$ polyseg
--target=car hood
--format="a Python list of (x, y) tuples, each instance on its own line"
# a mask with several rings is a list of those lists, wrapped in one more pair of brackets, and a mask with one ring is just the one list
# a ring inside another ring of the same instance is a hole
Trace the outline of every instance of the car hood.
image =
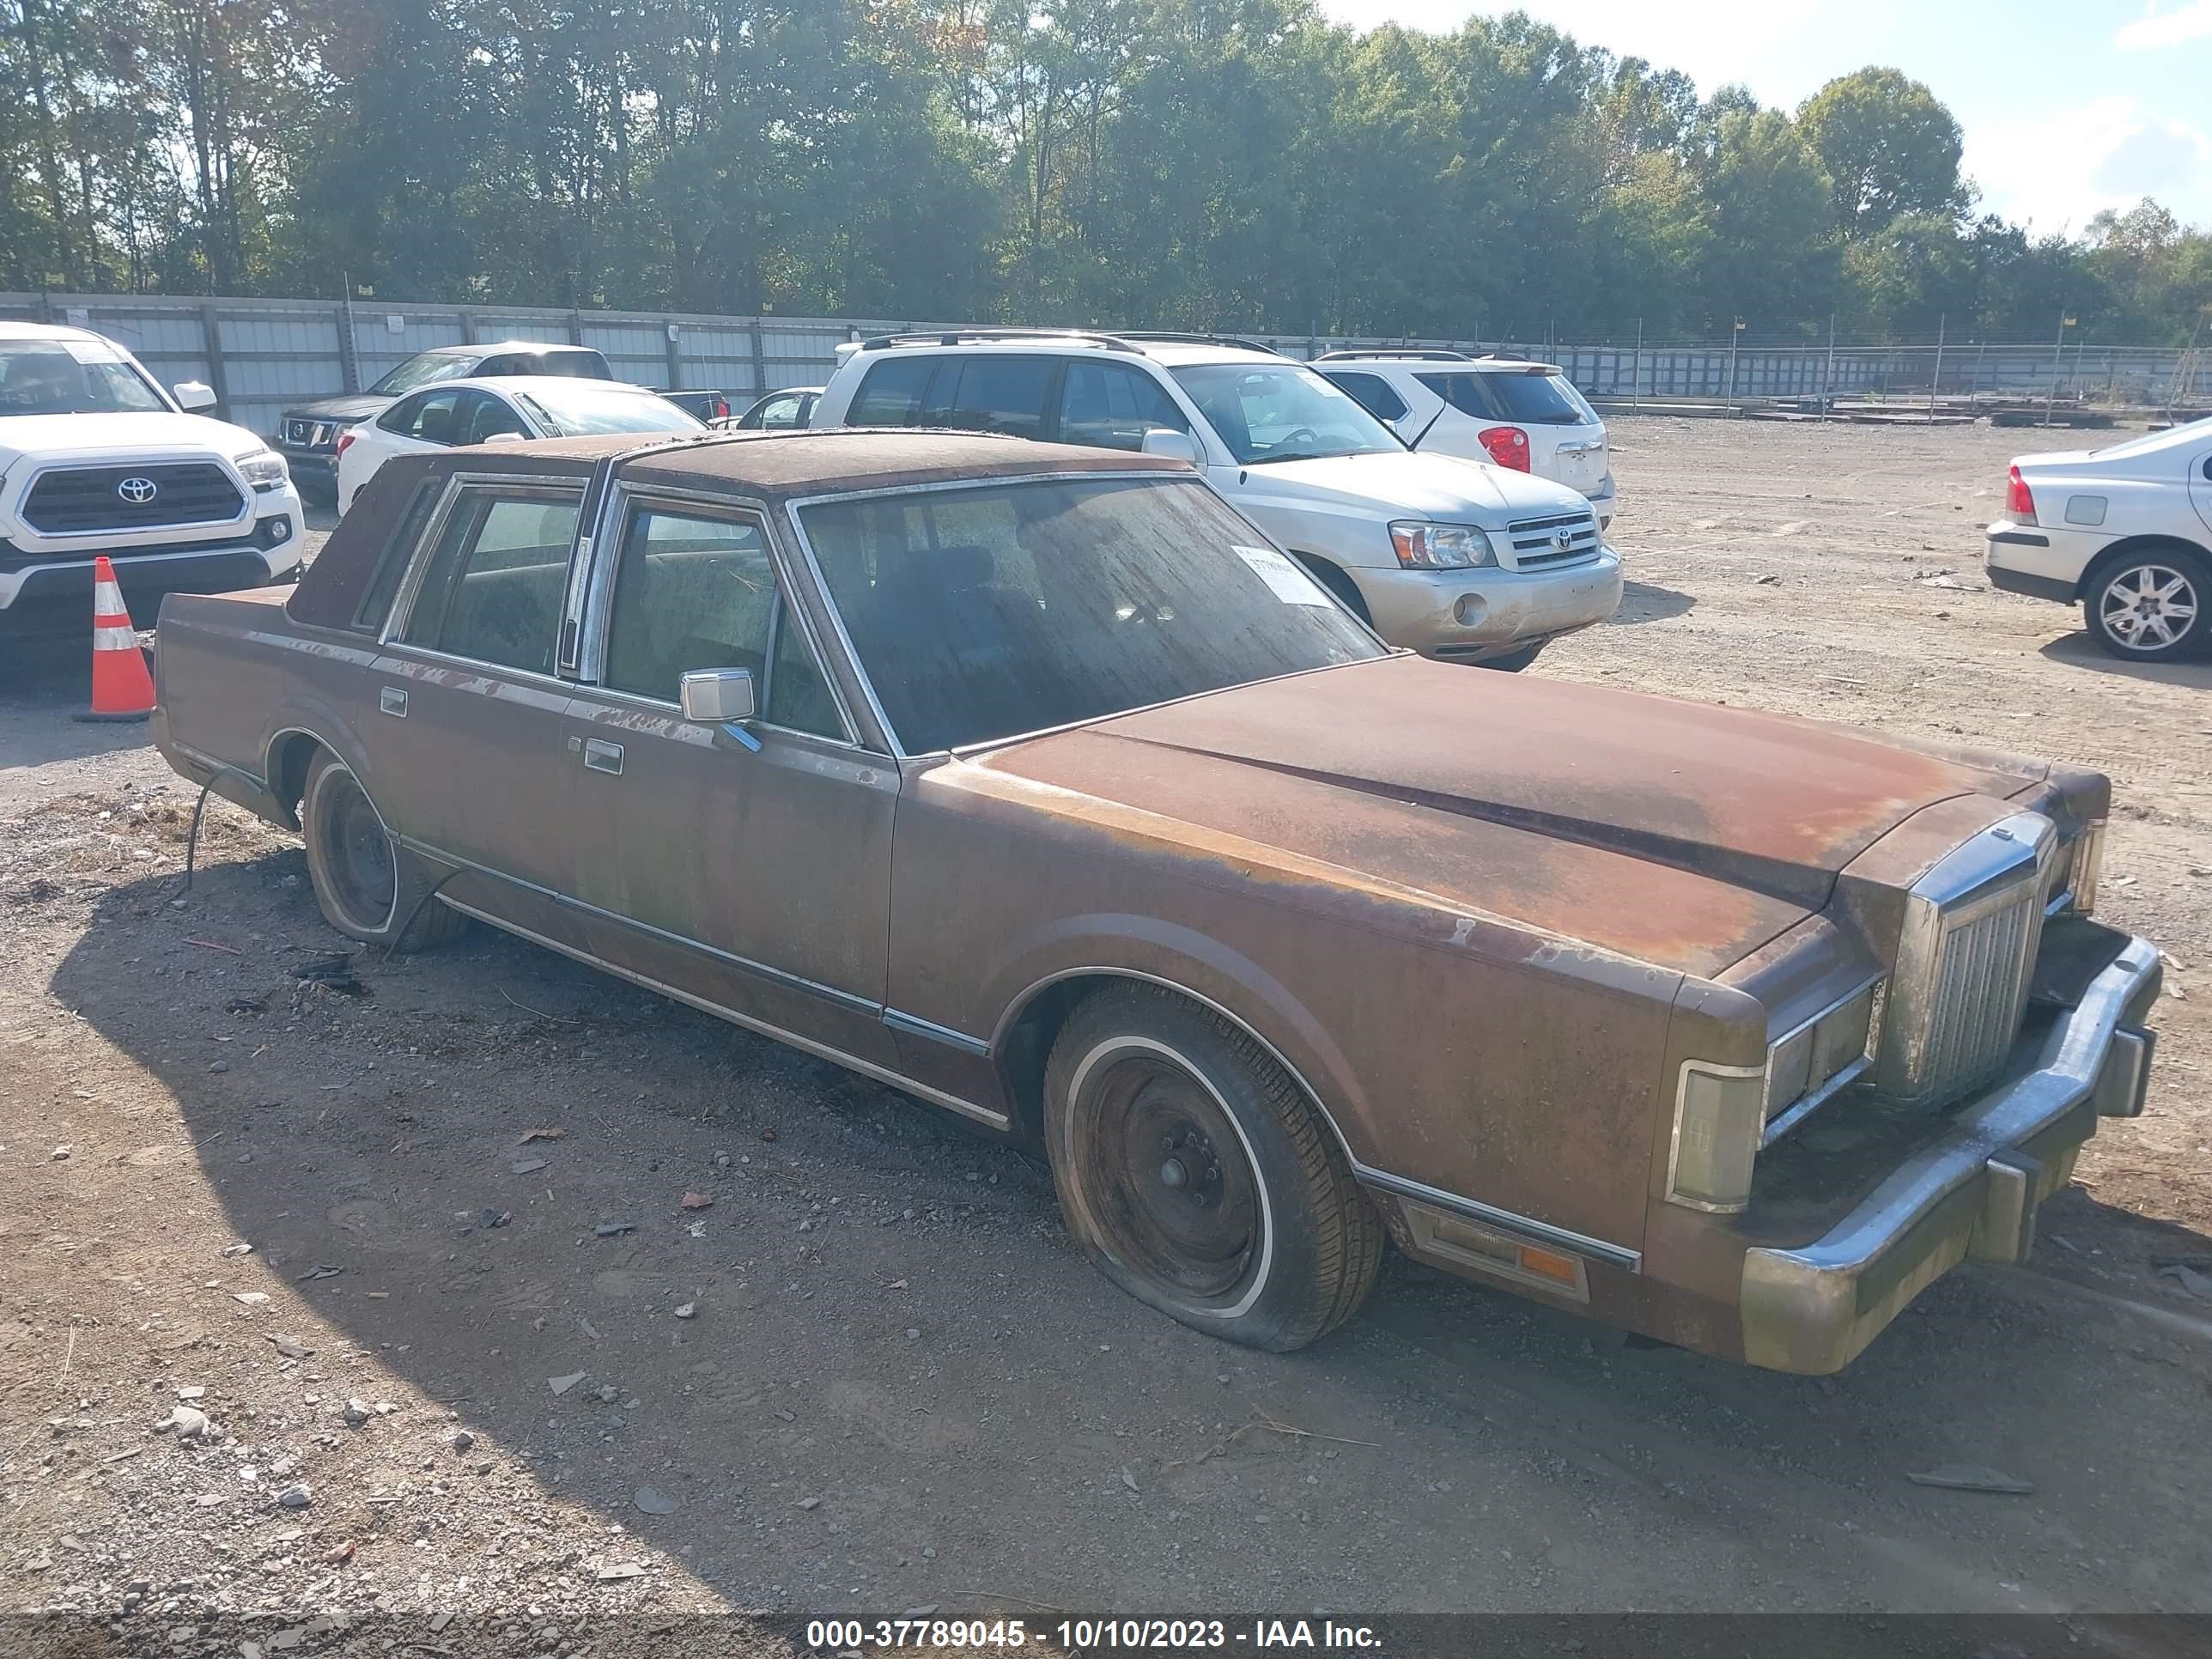
[(1148, 816), (1152, 831), (1224, 862), (1238, 880), (1253, 880), (1279, 850), (1305, 889), (1322, 866), (1349, 886), (1378, 884), (1672, 969), (1711, 977), (1825, 906), (1843, 867), (1894, 826), (1935, 802), (1965, 795), (2015, 793), (2021, 780), (1786, 717), (1543, 679), (1495, 675), (1407, 656), (1234, 689), (972, 755), (964, 764), (1053, 787), (1042, 799), (1088, 817), (1102, 801)]
[(328, 422), (356, 422), (378, 413), (395, 401), (392, 398), (359, 393), (335, 396), (285, 405), (284, 416)]
[(1460, 458), (1429, 453), (1393, 452), (1267, 463), (1246, 469), (1251, 481), (1294, 489), (1299, 495), (1365, 510), (1382, 518), (1424, 518), (1440, 522), (1471, 522), (1486, 528), (1500, 528), (1508, 520), (1565, 512), (1589, 513), (1588, 499), (1550, 480)]
[(234, 459), (264, 447), (262, 440), (243, 428), (198, 415), (159, 412), (0, 416), (0, 472), (6, 472), (26, 456), (41, 462), (57, 460), (151, 459), (213, 452)]

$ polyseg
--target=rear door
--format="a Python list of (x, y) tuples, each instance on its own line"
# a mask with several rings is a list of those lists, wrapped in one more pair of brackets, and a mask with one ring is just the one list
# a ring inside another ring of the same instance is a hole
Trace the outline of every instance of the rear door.
[[(618, 500), (611, 567), (593, 570), (584, 681), (576, 690), (568, 763), (574, 786), (575, 897), (587, 907), (594, 955), (781, 1033), (884, 1066), (896, 1058), (883, 1021), (893, 811), (899, 794), (896, 764), (861, 749), (823, 668), (810, 624), (792, 603), (759, 513), (688, 498), (627, 493)], [(752, 673), (759, 718), (743, 726), (708, 726), (683, 718), (678, 686), (684, 672), (740, 667)]]
[(447, 896), (558, 939), (568, 938), (550, 898), (568, 884), (573, 770), (565, 750), (569, 687), (553, 672), (566, 580), (583, 486), (581, 479), (461, 477), (450, 488), (427, 555), (416, 562), (387, 623), (373, 677), (376, 710), (361, 714), (363, 740), (378, 765), (377, 802), (392, 831), (463, 872), (446, 890)]

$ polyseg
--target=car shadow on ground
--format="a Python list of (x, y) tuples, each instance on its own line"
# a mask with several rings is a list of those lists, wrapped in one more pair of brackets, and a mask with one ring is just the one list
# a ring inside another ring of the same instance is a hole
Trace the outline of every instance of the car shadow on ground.
[[(882, 1087), (485, 928), (443, 951), (386, 960), (321, 926), (297, 849), (225, 854), (214, 847), (180, 908), (173, 878), (116, 886), (52, 976), (51, 994), (174, 1099), (143, 1132), (197, 1160), (248, 1261), (171, 1261), (156, 1271), (182, 1287), (229, 1273), (188, 1315), (253, 1367), (273, 1362), (258, 1338), (324, 1323), (526, 1468), (526, 1480), (687, 1558), (701, 1581), (743, 1606), (854, 1593), (869, 1607), (936, 1602), (964, 1614), (978, 1585), (1054, 1606), (1156, 1607), (1203, 1584), (1208, 1605), (1532, 1606), (1525, 1559), (1548, 1563), (1575, 1605), (1601, 1553), (1647, 1607), (1767, 1605), (1769, 1540), (1790, 1540), (1789, 1592), (1817, 1605), (2014, 1607), (1996, 1580), (2032, 1558), (2045, 1593), (2103, 1604), (2201, 1602), (2202, 1380), (2175, 1332), (1961, 1273), (1937, 1283), (1843, 1376), (1783, 1376), (1625, 1340), (1619, 1332), (1392, 1258), (1365, 1310), (1334, 1338), (1287, 1357), (1245, 1352), (1182, 1328), (1114, 1291), (1069, 1243), (1042, 1168)], [(1905, 1474), (1958, 1462), (1995, 1465), (2037, 1482), (2034, 1504), (1927, 1490)], [(358, 1440), (341, 1438), (304, 1472), (336, 1495)], [(2069, 1198), (2069, 1242), (2101, 1249), (2094, 1201)], [(673, 1519), (639, 1514), (631, 1496), (647, 1480), (682, 1505)], [(328, 1398), (380, 1385), (325, 1358)], [(121, 1198), (159, 1249), (158, 1197)], [(249, 1271), (276, 1300), (245, 1310), (228, 1294)], [(343, 951), (337, 982), (295, 976), (313, 957)], [(548, 1380), (581, 1370), (585, 1382), (556, 1399)]]
[(1625, 582), (1620, 606), (1608, 621), (1618, 625), (1632, 625), (1670, 619), (1687, 613), (1698, 604), (1694, 595), (1661, 586), (1631, 580)]
[(2075, 631), (2050, 641), (2040, 647), (2040, 654), (2049, 660), (2080, 669), (2167, 684), (2212, 690), (2212, 659), (2160, 664), (2130, 662), (2108, 654), (2095, 645), (2086, 631)]

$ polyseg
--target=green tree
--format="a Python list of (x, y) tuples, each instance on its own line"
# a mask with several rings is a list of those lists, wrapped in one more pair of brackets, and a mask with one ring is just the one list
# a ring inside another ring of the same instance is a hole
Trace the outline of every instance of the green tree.
[(1806, 328), (1828, 315), (1840, 289), (1840, 256), (1831, 226), (1832, 180), (1787, 116), (1770, 109), (1750, 114), (1739, 110), (1723, 116), (1715, 127), (1704, 191), (1712, 233), (1701, 286), (1708, 326), (1725, 332), (1737, 319), (1764, 332), (1796, 326)]
[(1959, 216), (1971, 202), (1960, 174), (1963, 137), (1954, 118), (1926, 86), (1893, 69), (1869, 67), (1829, 82), (1798, 108), (1797, 124), (1832, 181), (1836, 223), (1847, 239), (1856, 240), (1875, 234), (1903, 215)]

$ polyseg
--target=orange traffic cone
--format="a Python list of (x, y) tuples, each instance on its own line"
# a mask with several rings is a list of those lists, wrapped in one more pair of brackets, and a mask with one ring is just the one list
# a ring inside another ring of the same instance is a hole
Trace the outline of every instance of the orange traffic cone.
[(155, 702), (153, 684), (109, 558), (103, 555), (95, 560), (91, 710), (75, 718), (94, 721), (135, 721), (148, 719)]

